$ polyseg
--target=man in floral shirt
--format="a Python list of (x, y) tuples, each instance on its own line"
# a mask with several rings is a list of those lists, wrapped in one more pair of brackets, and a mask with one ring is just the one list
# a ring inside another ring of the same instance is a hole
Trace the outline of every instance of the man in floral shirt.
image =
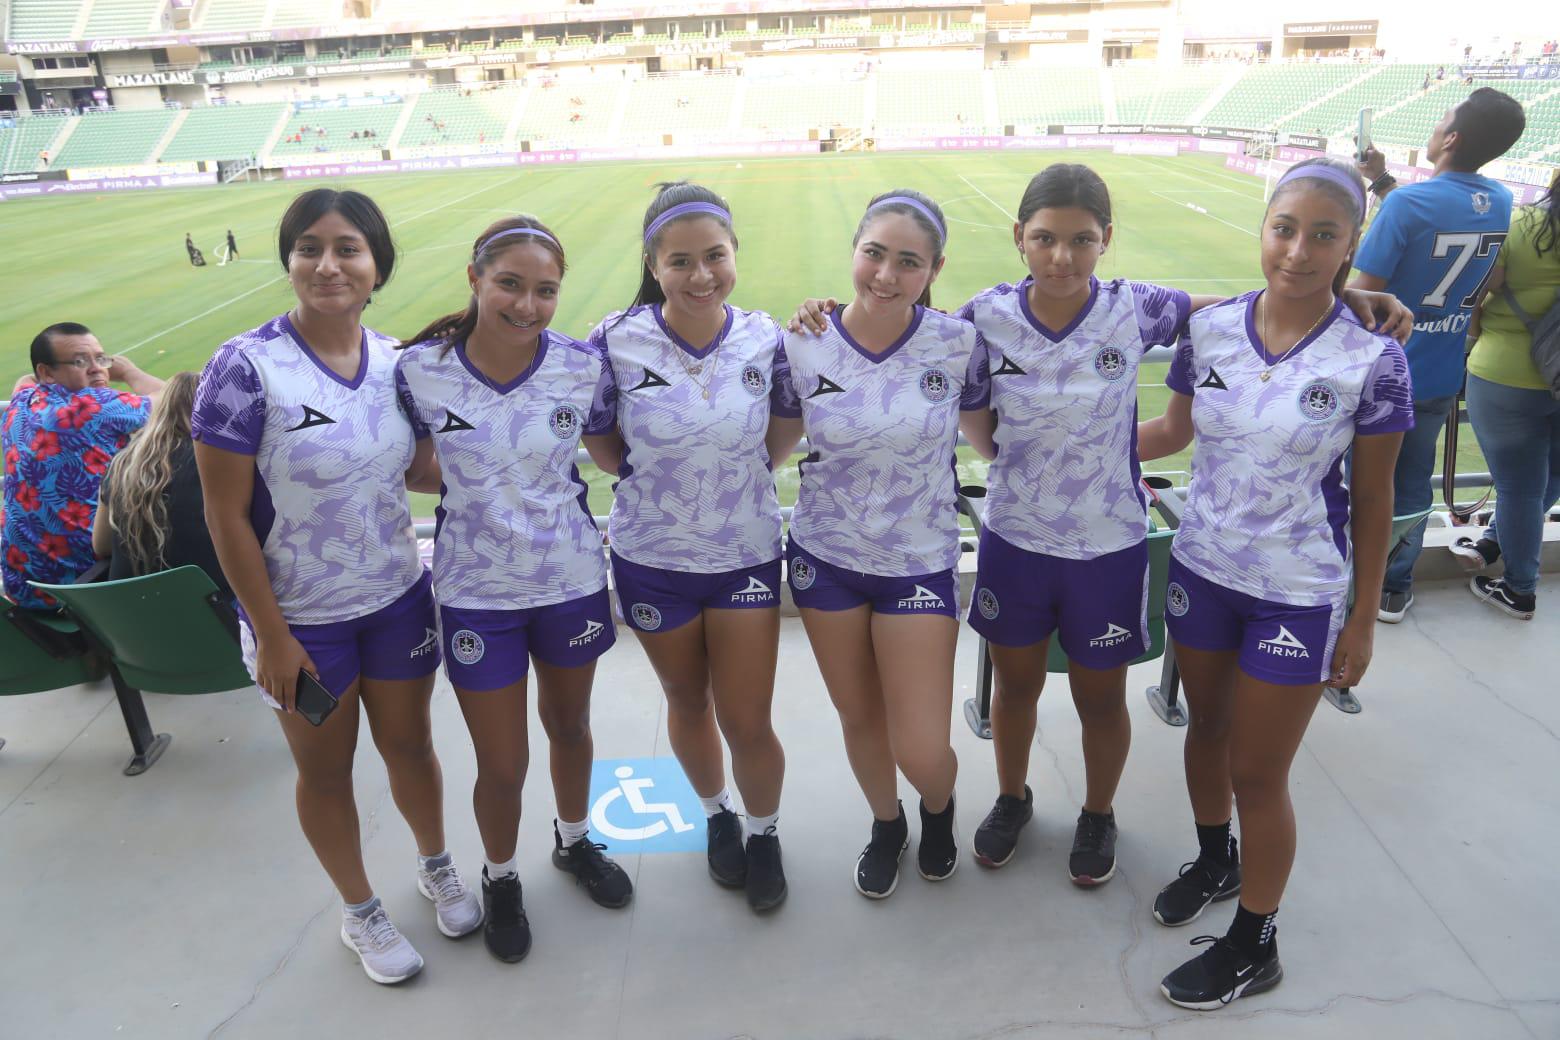
[[(0, 420), (0, 444), (4, 464), (3, 533), (0, 537), (0, 566), (6, 595), (26, 608), (52, 609), (55, 603), (26, 585), (28, 580), (56, 583), (71, 582), (94, 563), (91, 534), (100, 483), (112, 457), (147, 420), (152, 404), (150, 396), (162, 388), (162, 381), (145, 374), (122, 357), (107, 358), (95, 335), (78, 323), (61, 323), (49, 326), (33, 340), (30, 353), (37, 385), (19, 387)], [(133, 392), (119, 392), (108, 387), (111, 378), (128, 384)]]

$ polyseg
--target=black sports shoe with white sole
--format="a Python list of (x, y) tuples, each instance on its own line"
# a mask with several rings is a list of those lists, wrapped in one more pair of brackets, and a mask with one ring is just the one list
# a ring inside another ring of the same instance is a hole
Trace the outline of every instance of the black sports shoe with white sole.
[(555, 849), (551, 860), (557, 868), (574, 876), (578, 884), (583, 885), (591, 899), (600, 906), (615, 909), (625, 906), (631, 899), (633, 891), (631, 879), (620, 866), (604, 855), (605, 845), (592, 842), (588, 835), (569, 845), (564, 845), (555, 823)]
[(928, 881), (944, 881), (955, 872), (958, 860), (958, 840), (955, 815), (955, 799), (951, 796), (943, 812), (930, 813), (922, 800), (919, 809), (922, 828), (918, 848), (917, 862), (919, 874)]
[(743, 838), (743, 826), (739, 817), (730, 810), (723, 809), (707, 819), (707, 854), (708, 870), (711, 878), (724, 887), (741, 888), (745, 886), (747, 867)]
[(1228, 863), (1216, 861), (1199, 854), (1197, 859), (1182, 866), (1178, 878), (1163, 888), (1156, 898), (1153, 911), (1154, 917), (1163, 925), (1174, 927), (1185, 925), (1196, 919), (1210, 903), (1227, 900), (1239, 894), (1241, 887), (1241, 874), (1238, 859)]
[(994, 869), (1004, 866), (1013, 856), (1021, 829), (1031, 820), (1033, 813), (1033, 795), (1029, 786), (1025, 785), (1023, 799), (1009, 795), (999, 794), (993, 807), (977, 829), (972, 841), (972, 851), (976, 862), (985, 867)]
[(1201, 936), (1192, 940), (1192, 945), (1211, 944), (1209, 948), (1168, 974), (1161, 983), (1161, 993), (1175, 1005), (1194, 1010), (1216, 1010), (1244, 996), (1250, 996), (1273, 988), (1281, 981), (1283, 973), (1278, 957), (1276, 939), (1269, 943), (1267, 956), (1256, 962), (1249, 958), (1227, 937)]
[(897, 886), (900, 859), (907, 848), (909, 838), (908, 825), (901, 803), (898, 817), (891, 822), (874, 819), (869, 843), (858, 858), (854, 875), (854, 885), (862, 895), (874, 899), (883, 899), (891, 895)]
[(1492, 578), (1476, 574), (1470, 581), (1470, 589), (1478, 599), (1518, 620), (1532, 620), (1536, 606), (1536, 597), (1533, 593), (1525, 594), (1517, 593), (1507, 585), (1504, 578)]
[(532, 943), (531, 930), (523, 907), (522, 888), (518, 875), (510, 874), (495, 880), (489, 878), (485, 867), (482, 874), (482, 898), (485, 914), (483, 929), (484, 942), (490, 953), (499, 960), (509, 963), (519, 962), (529, 953)]
[(1501, 553), (1499, 544), (1490, 539), (1482, 537), (1476, 540), (1466, 534), (1454, 540), (1448, 548), (1468, 572), (1479, 572), (1492, 565), (1500, 559)]
[(1075, 836), (1069, 859), (1069, 874), (1073, 883), (1081, 887), (1093, 887), (1109, 881), (1116, 871), (1115, 847), (1118, 831), (1113, 813), (1099, 814), (1082, 809), (1075, 830)]

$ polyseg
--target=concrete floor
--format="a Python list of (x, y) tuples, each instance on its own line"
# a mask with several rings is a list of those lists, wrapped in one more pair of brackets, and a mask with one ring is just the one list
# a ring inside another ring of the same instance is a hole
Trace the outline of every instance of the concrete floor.
[[(252, 690), (199, 698), (147, 697), (154, 726), (175, 736), (163, 760), (138, 779), (119, 775), (129, 747), (111, 692), (104, 686), (0, 701), (0, 943), (0, 1037), (550, 1037), (701, 1038), (1252, 1037), (1495, 1038), (1560, 1036), (1560, 901), (1553, 897), (1560, 832), (1553, 783), (1560, 774), (1560, 705), (1548, 650), (1560, 641), (1560, 609), (1522, 625), (1477, 604), (1459, 583), (1422, 584), (1407, 624), (1380, 628), (1362, 716), (1347, 717), (1322, 704), (1292, 774), (1301, 848), (1278, 925), (1287, 975), (1280, 988), (1212, 1014), (1178, 1010), (1158, 995), (1158, 979), (1192, 953), (1188, 939), (1226, 928), (1230, 902), (1183, 930), (1159, 927), (1148, 912), (1155, 893), (1196, 850), (1180, 766), (1181, 735), (1152, 716), (1141, 694), (1158, 666), (1138, 666), (1129, 682), (1136, 741), (1118, 801), (1120, 875), (1097, 892), (1075, 890), (1064, 872), (1082, 781), (1077, 719), (1062, 688), (1044, 696), (1031, 778), (1038, 812), (1013, 862), (997, 873), (980, 869), (966, 853), (954, 878), (934, 887), (913, 874), (913, 848), (898, 893), (881, 904), (860, 898), (849, 877), (870, 822), (799, 622), (784, 620), (776, 724), (790, 758), (782, 825), (791, 895), (783, 909), (762, 920), (707, 879), (699, 853), (617, 854), (638, 887), (628, 910), (600, 910), (549, 864), (551, 800), (540, 727), (536, 725), (519, 856), (536, 947), (518, 967), (493, 961), (476, 935), (454, 943), (436, 933), (430, 906), (415, 892), (411, 837), (390, 801), (381, 761), (365, 746), (357, 772), (369, 869), (391, 913), (428, 961), (422, 976), (396, 989), (371, 984), (337, 938), (339, 904), (301, 836), (293, 810), (293, 768), (276, 727)], [(668, 757), (661, 695), (643, 654), (626, 630), (599, 670), (594, 717), (598, 759)], [(434, 699), (435, 736), (445, 767), (450, 848), (474, 882), (481, 854), (467, 796), (475, 767), (456, 702), (442, 678)], [(960, 831), (966, 843), (996, 794), (991, 753), (955, 712)], [(966, 628), (960, 642), (958, 703), (972, 692), (976, 641)]]

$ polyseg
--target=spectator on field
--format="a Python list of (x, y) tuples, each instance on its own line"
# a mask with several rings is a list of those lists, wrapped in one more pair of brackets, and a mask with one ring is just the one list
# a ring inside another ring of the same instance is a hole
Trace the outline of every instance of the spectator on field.
[(237, 246), (235, 237), (231, 229), (226, 230), (226, 245), (230, 261), (239, 259), (239, 251)]
[(145, 575), (190, 564), (200, 567), (229, 601), (233, 596), (217, 560), (204, 517), (204, 505), (191, 439), (191, 417), (199, 375), (182, 371), (168, 380), (146, 425), (132, 437), (127, 447), (115, 456), (103, 478), (92, 533), (93, 552), (99, 559), (111, 559), (109, 577), (114, 580)]
[[(1416, 313), (1415, 331), (1405, 346), (1414, 393), (1415, 427), (1405, 434), (1395, 469), (1394, 517), (1429, 508), (1438, 433), (1455, 407), (1464, 382), (1464, 344), (1475, 295), (1496, 262), (1497, 252), (1510, 227), (1512, 193), (1496, 180), (1479, 175), (1478, 169), (1508, 151), (1525, 130), (1525, 117), (1520, 103), (1503, 92), (1482, 87), (1445, 114), (1431, 133), (1425, 153), (1436, 169), (1431, 180), (1398, 188), (1380, 153), (1371, 147), (1359, 166), (1382, 201), (1353, 261), (1357, 272), (1351, 287), (1392, 293)], [(1422, 548), (1424, 523), (1419, 524), (1386, 572), (1378, 618), (1387, 623), (1400, 622), (1412, 603), (1412, 570)]]
[(1479, 539), (1460, 536), (1450, 548), (1467, 567), (1480, 571), (1503, 558), (1504, 575), (1494, 578), (1477, 573), (1469, 584), (1474, 595), (1517, 619), (1530, 620), (1534, 613), (1544, 522), (1560, 495), (1560, 395), (1539, 369), (1532, 356), (1533, 340), (1529, 327), (1560, 303), (1560, 173), (1556, 173), (1539, 204), (1518, 210), (1488, 284), (1488, 293), (1475, 313), (1469, 337), (1477, 340), (1468, 360), (1467, 400), (1470, 420), (1494, 481), (1497, 516)]
[[(93, 564), (91, 532), (101, 479), (113, 457), (146, 421), (151, 407), (150, 395), (162, 391), (163, 382), (144, 373), (123, 357), (109, 358), (92, 332), (84, 325), (68, 322), (48, 326), (31, 341), (31, 356), (36, 384), (17, 389), (0, 421), (0, 447), (4, 460), (3, 555), (0, 560), (5, 595), (28, 609), (53, 609), (54, 603), (31, 588), (26, 582), (65, 583), (73, 580)], [(109, 387), (110, 379), (127, 384), (132, 392), (117, 392)]]

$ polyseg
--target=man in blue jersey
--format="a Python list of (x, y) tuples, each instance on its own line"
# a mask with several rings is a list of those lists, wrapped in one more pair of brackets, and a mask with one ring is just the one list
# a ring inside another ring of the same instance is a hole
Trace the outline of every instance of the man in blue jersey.
[[(1405, 436), (1396, 466), (1394, 516), (1426, 509), (1432, 502), (1431, 477), (1435, 463), (1438, 434), (1455, 406), (1464, 381), (1465, 339), (1473, 305), (1480, 299), (1510, 225), (1512, 194), (1498, 182), (1477, 173), (1480, 167), (1504, 154), (1522, 135), (1526, 121), (1520, 102), (1500, 91), (1483, 87), (1446, 113), (1431, 133), (1425, 153), (1436, 169), (1432, 180), (1398, 188), (1379, 151), (1368, 149), (1360, 167), (1381, 203), (1355, 258), (1354, 288), (1391, 292), (1416, 313), (1414, 332), (1405, 347), (1414, 391), (1415, 425)], [(1386, 623), (1400, 622), (1412, 603), (1412, 571), (1422, 546), (1424, 524), (1419, 524), (1386, 572), (1378, 618)]]

